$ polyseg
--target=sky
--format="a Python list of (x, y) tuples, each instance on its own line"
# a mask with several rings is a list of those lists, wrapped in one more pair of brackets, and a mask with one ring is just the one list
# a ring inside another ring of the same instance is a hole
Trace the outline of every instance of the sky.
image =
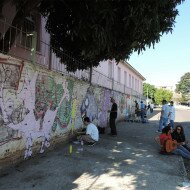
[(155, 44), (155, 48), (147, 48), (145, 52), (138, 54), (134, 52), (128, 61), (129, 65), (130, 64), (146, 78), (146, 82), (153, 85), (158, 86), (175, 86), (176, 83), (180, 81), (181, 76), (183, 76), (186, 72), (190, 72), (190, 0), (187, 0), (177, 7), (179, 14), (176, 18), (176, 22), (172, 34), (170, 33), (163, 35), (160, 39), (159, 43)]

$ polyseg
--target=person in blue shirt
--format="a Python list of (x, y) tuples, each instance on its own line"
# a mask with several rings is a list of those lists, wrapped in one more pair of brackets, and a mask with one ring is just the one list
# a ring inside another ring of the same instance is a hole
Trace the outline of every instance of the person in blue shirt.
[(140, 105), (141, 111), (141, 119), (142, 123), (145, 123), (145, 105), (143, 101), (142, 100)]

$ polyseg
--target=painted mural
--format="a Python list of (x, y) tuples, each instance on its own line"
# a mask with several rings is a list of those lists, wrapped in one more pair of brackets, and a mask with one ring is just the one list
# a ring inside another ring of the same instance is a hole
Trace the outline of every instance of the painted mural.
[(108, 119), (109, 115), (108, 110), (110, 110), (111, 105), (110, 100), (110, 90), (104, 89), (103, 88), (102, 93), (100, 96), (100, 103), (98, 117), (98, 126), (102, 128), (104, 128), (108, 126)]
[[(10, 88), (10, 84), (6, 84), (6, 89), (4, 86), (4, 82), (8, 83), (5, 78), (7, 74), (1, 75), (0, 99), (1, 115), (1, 144), (13, 139), (14, 138), (25, 138), (26, 143), (25, 146), (26, 146), (24, 158), (26, 159), (32, 155), (32, 147), (35, 140), (39, 138), (41, 139), (41, 147), (39, 152), (43, 153), (45, 149), (50, 146), (50, 140), (51, 136), (52, 128), (56, 121), (58, 121), (66, 126), (67, 126), (69, 120), (69, 114), (64, 113), (70, 113), (71, 104), (70, 95), (72, 92), (73, 85), (69, 83), (71, 82), (63, 78), (57, 84), (52, 77), (41, 75), (36, 71), (28, 70), (30, 69), (25, 68), (25, 74), (23, 78), (23, 82), (19, 83), (19, 89), (14, 88)], [(64, 114), (60, 117), (58, 113), (60, 107)], [(11, 69), (12, 65), (10, 66), (5, 64), (7, 68)]]
[(21, 149), (20, 141), (24, 142), (24, 150), (22, 143), (22, 148), (25, 160), (33, 155), (33, 147), (36, 143), (40, 146), (39, 153), (43, 153), (50, 145), (51, 139), (56, 138), (56, 135), (63, 135), (66, 131), (71, 130), (72, 132), (83, 125), (82, 117), (87, 116), (96, 124), (100, 127), (104, 128), (108, 126), (108, 121), (109, 115), (108, 111), (111, 107), (110, 97), (113, 96), (118, 104), (118, 117), (125, 114), (126, 110), (131, 108), (131, 98), (118, 92), (115, 92), (105, 88), (90, 86), (88, 82), (81, 81), (52, 72), (35, 67), (28, 63), (23, 64), (23, 62), (15, 59), (4, 59), (0, 59), (0, 148), (4, 147), (0, 153), (1, 156), (5, 150), (7, 145), (11, 146), (10, 142), (14, 141), (16, 145), (11, 152), (17, 151), (14, 149)]
[(81, 115), (82, 117), (86, 116), (89, 117), (92, 122), (93, 120), (98, 118), (98, 108), (94, 95), (93, 88), (91, 87), (90, 86), (87, 90), (86, 94), (82, 102), (81, 109)]

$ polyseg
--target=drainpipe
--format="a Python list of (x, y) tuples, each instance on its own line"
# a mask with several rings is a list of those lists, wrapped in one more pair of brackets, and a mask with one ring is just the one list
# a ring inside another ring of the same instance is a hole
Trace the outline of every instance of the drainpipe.
[(52, 66), (52, 51), (50, 46), (49, 53), (49, 60), (48, 69), (51, 70)]
[(32, 34), (27, 34), (27, 36), (32, 36), (32, 47), (31, 51), (32, 61), (33, 65), (36, 66), (36, 52), (37, 38), (37, 32), (33, 31), (35, 32), (30, 33)]
[(90, 87), (92, 84), (92, 76), (93, 68), (91, 63), (90, 70), (90, 74), (89, 79)]

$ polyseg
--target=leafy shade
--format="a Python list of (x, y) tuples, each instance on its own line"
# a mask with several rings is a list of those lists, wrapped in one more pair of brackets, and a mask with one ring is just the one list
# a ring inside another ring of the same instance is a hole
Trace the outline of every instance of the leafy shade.
[(73, 64), (72, 61), (62, 60), (67, 66), (68, 70), (73, 71), (77, 69), (85, 69), (91, 66), (98, 66), (100, 60), (116, 58), (116, 61), (123, 60), (129, 57), (133, 51), (138, 51), (138, 53), (160, 41), (161, 34), (171, 32), (175, 22), (175, 18), (178, 13), (176, 6), (182, 2), (182, 0), (135, 0), (84, 0), (80, 1), (72, 0), (57, 0), (55, 1), (45, 1), (41, 5), (41, 13), (45, 16), (47, 16), (47, 21), (46, 28), (51, 37), (51, 44), (55, 53), (62, 58), (58, 50), (63, 50), (67, 53), (69, 53), (80, 62)]
[(190, 72), (188, 72), (184, 74), (181, 78), (179, 82), (176, 86), (176, 90), (177, 92), (181, 92), (182, 94), (187, 95), (190, 91)]

